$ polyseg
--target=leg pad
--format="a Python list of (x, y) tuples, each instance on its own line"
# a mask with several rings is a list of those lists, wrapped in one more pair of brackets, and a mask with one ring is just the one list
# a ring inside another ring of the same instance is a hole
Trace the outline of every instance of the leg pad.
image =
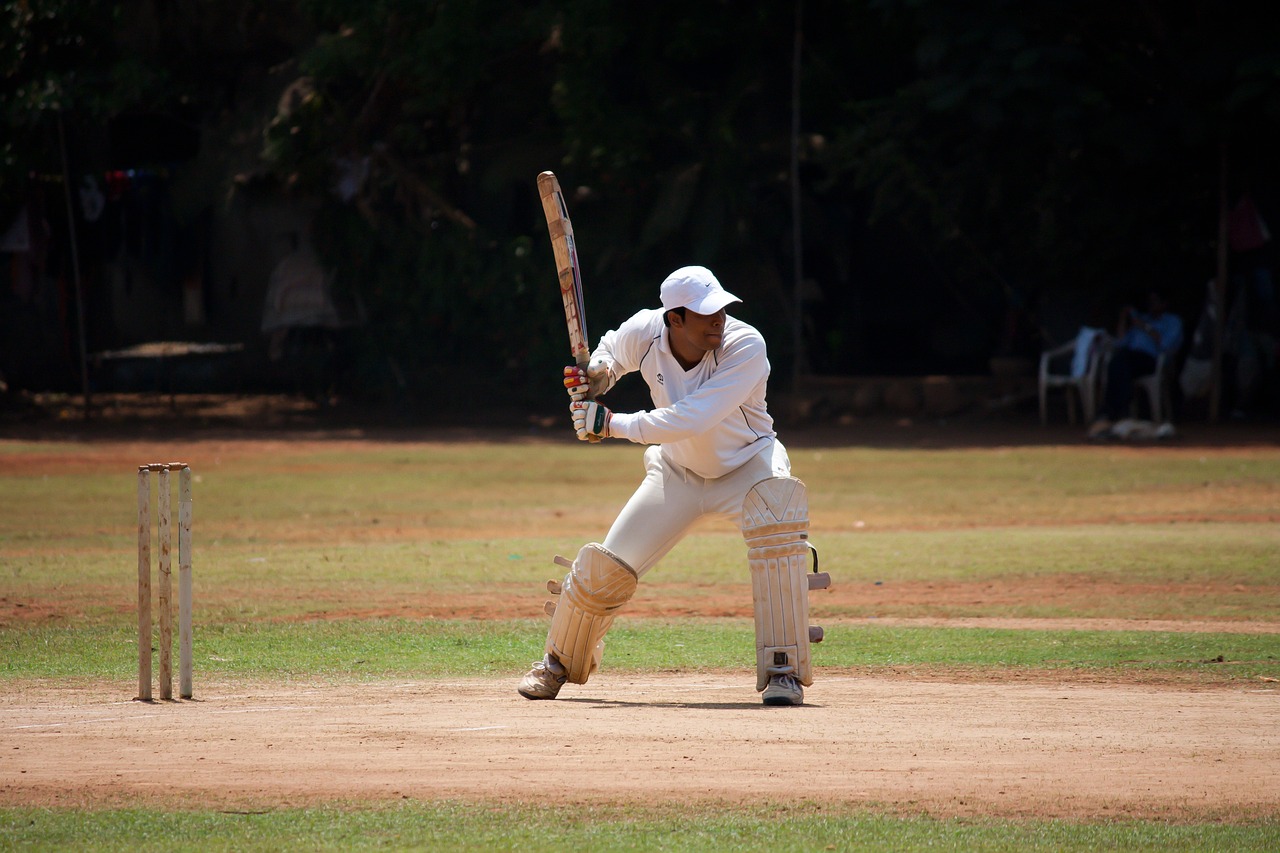
[(743, 506), (741, 526), (748, 548), (748, 558), (752, 580), (757, 656), (757, 691), (764, 691), (772, 675), (791, 674), (805, 686), (813, 684), (809, 645), (822, 639), (822, 629), (809, 625), (808, 590), (827, 588), (831, 580), (826, 573), (809, 575), (807, 569), (812, 549), (808, 541), (809, 520), (806, 489), (802, 481), (795, 478), (774, 477), (757, 483), (748, 493)]
[(618, 610), (633, 596), (637, 586), (637, 574), (629, 565), (596, 542), (583, 546), (558, 590), (548, 587), (558, 594), (546, 645), (546, 652), (554, 656), (566, 670), (568, 682), (579, 684), (585, 683), (593, 671), (598, 668), (602, 656), (604, 636), (610, 628)]

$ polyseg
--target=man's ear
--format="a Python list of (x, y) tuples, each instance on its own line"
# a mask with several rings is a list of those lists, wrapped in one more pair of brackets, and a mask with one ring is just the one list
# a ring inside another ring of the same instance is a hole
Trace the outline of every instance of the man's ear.
[(682, 328), (684, 324), (685, 319), (678, 310), (672, 309), (667, 312), (667, 325), (671, 328)]

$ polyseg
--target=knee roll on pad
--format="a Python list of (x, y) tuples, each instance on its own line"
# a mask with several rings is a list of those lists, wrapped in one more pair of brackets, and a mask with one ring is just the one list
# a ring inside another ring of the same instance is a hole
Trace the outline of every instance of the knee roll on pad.
[(567, 671), (567, 681), (582, 685), (599, 666), (603, 648), (603, 640), (619, 609), (633, 596), (637, 586), (637, 573), (621, 559), (595, 542), (583, 546), (572, 564), (557, 556), (557, 563), (571, 567), (562, 584), (551, 582), (547, 587), (559, 596), (553, 610), (545, 651), (555, 656)]
[[(741, 528), (748, 547), (748, 558), (752, 580), (757, 656), (757, 691), (764, 691), (772, 674), (791, 674), (807, 687), (812, 684), (808, 596), (809, 588), (824, 588), (830, 576), (814, 574), (812, 581), (806, 571), (812, 549), (808, 541), (809, 520), (806, 488), (801, 480), (790, 477), (774, 477), (759, 482), (748, 491), (742, 509)], [(821, 628), (812, 630), (813, 642), (821, 640)]]

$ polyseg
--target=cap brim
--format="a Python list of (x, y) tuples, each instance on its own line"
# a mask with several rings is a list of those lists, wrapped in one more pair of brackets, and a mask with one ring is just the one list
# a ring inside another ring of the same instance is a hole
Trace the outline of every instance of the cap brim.
[(741, 299), (722, 289), (711, 292), (702, 299), (687, 306), (687, 309), (697, 314), (708, 315), (716, 313), (730, 304), (743, 301)]

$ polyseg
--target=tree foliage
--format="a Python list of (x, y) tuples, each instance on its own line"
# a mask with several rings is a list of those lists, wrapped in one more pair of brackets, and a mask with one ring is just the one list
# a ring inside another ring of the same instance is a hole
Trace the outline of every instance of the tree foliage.
[(960, 5), (924, 0), (878, 0), (876, 8), (914, 33), (914, 74), (902, 87), (881, 97), (849, 104), (829, 165), (835, 174), (852, 176), (874, 199), (872, 216), (900, 221), (930, 238), (968, 290), (990, 287), (1034, 292), (1048, 287), (1115, 302), (1133, 290), (1160, 283), (1195, 297), (1214, 270), (1219, 161), (1225, 145), (1236, 175), (1274, 184), (1277, 173), (1257, 141), (1275, 136), (1280, 106), (1280, 55), (1274, 41), (1247, 8), (1202, 2), (1178, 4), (1041, 3), (992, 2)]
[(10, 211), (25, 194), (25, 176), (29, 171), (60, 168), (56, 147), (49, 145), (46, 117), (60, 111), (81, 107), (100, 115), (108, 105), (111, 54), (109, 42), (101, 36), (110, 31), (113, 10), (107, 5), (90, 4), (88, 8), (71, 0), (17, 0), (0, 4), (4, 33), (0, 40), (0, 111), (7, 130), (0, 142), (0, 210)]
[(5, 0), (0, 6), (4, 23), (0, 38), (0, 112), (7, 130), (0, 142), (0, 209), (8, 213), (23, 195), (26, 177), (33, 173), (59, 173), (63, 165), (56, 127), (59, 117), (65, 125), (72, 158), (82, 168), (114, 168), (109, 127), (124, 116), (153, 115), (194, 127), (216, 123), (234, 99), (232, 94), (246, 64), (278, 62), (291, 54), (287, 30), (301, 24), (291, 4), (260, 0), (225, 0), (216, 4), (197, 0), (173, 0), (163, 4), (134, 0), (83, 2), (76, 0)]
[[(1035, 310), (1046, 291), (1072, 292), (1082, 305), (1115, 301), (1156, 280), (1195, 295), (1212, 269), (1219, 147), (1275, 128), (1276, 60), (1261, 30), (1204, 2), (1171, 9), (1149, 4), (987, 2), (960, 6), (932, 0), (880, 0), (866, 4), (810, 2), (803, 6), (802, 166), (805, 268), (811, 272), (806, 327), (817, 370), (866, 370), (888, 348), (939, 354), (970, 370), (1003, 345), (1002, 322), (1011, 309)], [(791, 49), (795, 6), (770, 2), (634, 5), (579, 0), (512, 10), (503, 4), (310, 3), (322, 36), (306, 67), (318, 82), (315, 106), (332, 129), (315, 154), (350, 145), (384, 162), (381, 173), (452, 248), (473, 253), (472, 274), (495, 281), (512, 275), (509, 255), (529, 249), (535, 262), (520, 269), (520, 286), (540, 286), (538, 269), (550, 266), (532, 189), (532, 174), (554, 166), (567, 186), (581, 188), (573, 202), (594, 316), (616, 321), (630, 307), (651, 302), (653, 282), (681, 263), (707, 263), (748, 299), (743, 311), (769, 333), (777, 356), (788, 359), (792, 286), (788, 176)], [(452, 304), (464, 316), (480, 307), (463, 299)], [(534, 311), (552, 336), (556, 318)]]
[[(9, 31), (0, 47), (0, 103), (11, 132), (1, 144), (9, 177), (47, 156), (41, 116), (70, 107), (86, 122), (141, 109), (181, 111), (206, 124), (235, 104), (236, 62), (269, 62), (298, 72), (262, 138), (262, 159), (280, 192), (318, 204), (316, 242), (368, 315), (358, 343), (358, 380), (364, 387), (423, 391), (481, 354), (494, 389), (510, 389), (564, 358), (553, 264), (533, 178), (550, 167), (568, 190), (587, 281), (588, 320), (597, 334), (654, 299), (657, 281), (676, 265), (705, 263), (746, 300), (741, 313), (767, 333), (776, 367), (790, 361), (792, 312), (800, 309), (815, 371), (983, 370), (987, 355), (1011, 346), (1001, 321), (1013, 310), (1044, 310), (1046, 294), (1069, 294), (1077, 305), (1114, 301), (1132, 287), (1163, 283), (1189, 296), (1191, 311), (1213, 266), (1220, 153), (1226, 149), (1237, 188), (1277, 186), (1270, 143), (1280, 123), (1280, 54), (1264, 25), (1263, 4), (1048, 2), (909, 0), (820, 0), (626, 4), (594, 0), (512, 3), (501, 0), (328, 0), (82, 4), (63, 0), (4, 2)], [(795, 306), (789, 162), (793, 144), (799, 151), (805, 283)], [(800, 135), (793, 139), (791, 77), (797, 21), (801, 37)]]

